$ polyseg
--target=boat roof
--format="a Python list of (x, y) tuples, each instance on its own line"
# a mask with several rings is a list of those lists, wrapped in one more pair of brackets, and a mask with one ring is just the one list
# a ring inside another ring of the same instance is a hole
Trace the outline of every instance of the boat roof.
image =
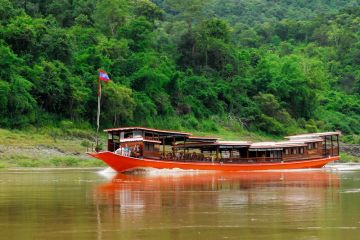
[(120, 143), (133, 142), (147, 142), (160, 144), (161, 142), (162, 141), (153, 140), (145, 139), (142, 137), (136, 137), (134, 138), (130, 138), (122, 139), (121, 138)]
[(243, 141), (217, 141), (213, 142), (202, 142), (188, 143), (182, 144), (184, 143), (177, 144), (176, 147), (180, 147), (180, 148), (184, 147), (188, 148), (207, 147), (217, 147), (219, 146), (220, 148), (225, 147), (247, 147), (251, 145), (251, 142)]
[(260, 142), (251, 144), (249, 148), (252, 149), (272, 149), (270, 150), (276, 149), (280, 149), (288, 147), (303, 147), (308, 146), (302, 142), (286, 141), (282, 141), (280, 142)]
[(188, 136), (187, 141), (188, 142), (193, 142), (210, 143), (215, 142), (220, 138), (214, 137), (210, 137), (194, 136)]
[(169, 135), (178, 135), (185, 136), (189, 136), (193, 135), (191, 133), (183, 132), (168, 130), (163, 130), (151, 128), (141, 127), (133, 126), (135, 127), (128, 127), (114, 128), (106, 129), (103, 131), (108, 132), (115, 132), (113, 131), (120, 132), (137, 130), (150, 132), (162, 134)]
[(287, 139), (297, 139), (312, 138), (316, 138), (328, 136), (335, 135), (341, 135), (341, 132), (337, 131), (335, 132), (330, 132), (314, 133), (310, 133), (306, 134), (292, 135), (284, 137)]
[(252, 142), (244, 141), (218, 141), (218, 143), (217, 141), (218, 145), (223, 146), (249, 146), (253, 143)]
[(208, 142), (204, 142), (186, 143), (185, 145), (182, 143), (176, 145), (176, 147), (181, 148), (185, 146), (185, 147), (189, 148), (206, 147), (210, 147), (219, 146), (220, 148), (224, 148), (228, 147), (232, 148), (237, 147), (249, 147), (249, 149), (253, 151), (260, 150), (262, 151), (267, 150), (282, 150), (283, 148), (300, 147), (306, 147), (308, 142), (320, 142), (324, 140), (320, 138), (315, 138), (313, 139), (298, 139), (285, 141), (273, 142), (259, 142), (253, 143), (246, 141), (224, 141)]
[(297, 143), (310, 143), (317, 142), (321, 142), (324, 140), (321, 138), (304, 138), (306, 139), (300, 138), (294, 138), (296, 139), (291, 139), (287, 140), (290, 142)]
[[(105, 129), (104, 132), (121, 132), (132, 131), (136, 130), (155, 133), (163, 137), (163, 141), (167, 143), (171, 142), (175, 139), (181, 141), (186, 139), (187, 143), (183, 144), (184, 143), (177, 144), (176, 147), (186, 147), (190, 148), (203, 147), (212, 147), (217, 146), (221, 148), (225, 148), (244, 147), (249, 147), (249, 149), (267, 149), (271, 150), (284, 148), (289, 147), (302, 147), (307, 145), (307, 143), (315, 142), (319, 142), (323, 141), (323, 137), (327, 136), (336, 135), (340, 135), (341, 133), (337, 131), (335, 132), (330, 132), (314, 133), (286, 136), (287, 141), (273, 142), (261, 142), (253, 143), (246, 141), (219, 141), (218, 137), (212, 137), (192, 136), (192, 134), (187, 132), (174, 131), (170, 130), (165, 130), (135, 126), (130, 127), (125, 127)], [(145, 138), (140, 137), (136, 138), (125, 139), (121, 141), (145, 141), (157, 143), (160, 143), (160, 141), (154, 140), (149, 140)]]

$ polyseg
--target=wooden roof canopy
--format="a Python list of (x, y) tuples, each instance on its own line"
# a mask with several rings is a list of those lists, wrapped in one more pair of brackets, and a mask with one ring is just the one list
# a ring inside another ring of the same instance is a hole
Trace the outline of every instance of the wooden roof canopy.
[(204, 137), (194, 136), (190, 136), (187, 138), (187, 142), (215, 142), (220, 138), (212, 137)]
[(184, 143), (186, 144), (182, 143), (176, 145), (177, 148), (185, 148), (183, 147), (190, 148), (212, 148), (216, 147), (225, 148), (234, 148), (249, 147), (251, 144), (251, 142), (243, 141), (216, 141), (218, 140), (211, 142), (196, 142)]
[(219, 139), (215, 137), (204, 137), (194, 136), (193, 137), (191, 133), (176, 131), (168, 130), (163, 130), (151, 128), (139, 127), (124, 127), (120, 128), (116, 128), (106, 129), (103, 131), (110, 133), (117, 134), (121, 132), (141, 131), (147, 133), (154, 134), (154, 137), (158, 137), (160, 141), (160, 142), (165, 141), (165, 144), (171, 144), (175, 141), (197, 142), (210, 143), (215, 142)]
[(303, 134), (287, 136), (284, 138), (292, 140), (299, 139), (303, 140), (303, 139), (320, 138), (328, 136), (340, 136), (341, 134), (341, 132), (337, 131), (335, 132), (329, 132), (315, 133)]
[(285, 147), (290, 146), (288, 147), (295, 146), (305, 146), (305, 144), (300, 142), (280, 141), (282, 142), (264, 142), (254, 143), (249, 147), (254, 148), (266, 148), (274, 146), (281, 147)]
[(104, 132), (121, 132), (132, 131), (136, 130), (150, 132), (158, 134), (162, 136), (165, 135), (174, 135), (185, 136), (189, 136), (193, 135), (191, 133), (174, 131), (166, 130), (162, 130), (150, 128), (140, 127), (123, 127), (121, 128), (115, 128), (105, 129)]
[[(247, 147), (249, 150), (254, 151), (274, 150), (279, 150), (283, 148), (294, 147), (303, 147), (310, 143), (323, 141), (323, 138), (327, 136), (338, 136), (342, 134), (339, 132), (331, 132), (317, 133), (294, 135), (284, 137), (288, 140), (277, 142), (265, 142), (255, 143), (244, 141), (219, 141), (219, 138), (213, 137), (204, 137), (194, 136), (190, 133), (177, 131), (156, 129), (152, 128), (140, 127), (128, 127), (105, 129), (104, 131), (109, 133), (118, 134), (121, 132), (141, 131), (145, 133), (151, 134), (158, 139), (152, 139), (140, 138), (144, 141), (148, 141), (156, 143), (174, 144), (174, 142), (181, 142), (175, 145), (178, 148), (211, 148), (215, 147), (226, 148), (238, 148)], [(132, 141), (131, 139), (121, 140), (124, 141)]]

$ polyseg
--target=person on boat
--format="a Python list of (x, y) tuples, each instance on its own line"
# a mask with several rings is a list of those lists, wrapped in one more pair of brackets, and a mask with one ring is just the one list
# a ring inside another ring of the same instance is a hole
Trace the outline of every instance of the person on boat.
[(123, 155), (123, 149), (120, 144), (119, 148), (115, 151), (115, 154), (119, 155)]
[(140, 155), (140, 150), (139, 145), (136, 144), (133, 148), (132, 151), (132, 155), (135, 157), (139, 157)]
[(131, 151), (127, 144), (125, 146), (124, 152), (124, 156), (130, 156), (130, 153)]

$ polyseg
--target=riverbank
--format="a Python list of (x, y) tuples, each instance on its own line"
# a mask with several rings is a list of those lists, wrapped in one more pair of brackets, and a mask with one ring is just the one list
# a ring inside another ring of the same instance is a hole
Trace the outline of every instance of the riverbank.
[[(85, 152), (91, 151), (94, 133), (88, 130), (83, 130), (75, 129), (63, 131), (60, 129), (29, 129), (24, 131), (0, 129), (0, 168), (25, 167), (79, 167), (83, 168), (90, 167), (103, 167), (107, 166), (103, 162), (88, 156)], [(245, 131), (237, 132), (224, 129), (220, 129), (217, 133), (198, 132), (194, 132), (194, 135), (207, 136), (217, 136), (224, 140), (231, 140), (238, 139), (252, 141), (266, 141), (279, 139), (272, 136), (253, 133)], [(341, 144), (341, 162), (360, 162), (360, 145), (348, 144)], [(101, 142), (104, 143), (106, 137), (104, 133), (101, 137)]]
[(25, 131), (0, 129), (0, 168), (23, 167), (100, 167), (105, 166), (101, 161), (91, 158), (85, 154), (91, 147), (90, 139), (91, 133), (84, 131), (81, 135), (79, 130), (77, 136), (70, 132), (63, 132), (59, 129), (53, 130), (44, 129), (38, 130), (29, 130)]
[(341, 154), (340, 155), (343, 162), (354, 162), (359, 163), (360, 161), (360, 145), (358, 144), (341, 143), (340, 146), (340, 150)]

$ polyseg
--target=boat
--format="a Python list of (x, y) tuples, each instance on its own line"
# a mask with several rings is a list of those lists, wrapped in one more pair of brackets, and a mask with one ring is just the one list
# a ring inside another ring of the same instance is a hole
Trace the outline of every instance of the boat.
[(118, 172), (123, 172), (149, 168), (164, 169), (203, 170), (234, 171), (251, 171), (297, 169), (320, 168), (330, 162), (339, 160), (339, 140), (340, 132), (331, 132), (315, 133), (287, 136), (284, 141), (272, 142), (262, 142), (254, 143), (246, 141), (222, 141), (215, 137), (202, 137), (194, 136), (190, 133), (157, 129), (142, 127), (124, 127), (120, 128), (104, 129), (108, 136), (107, 145), (107, 151), (95, 152), (87, 153), (91, 156), (101, 160)]

